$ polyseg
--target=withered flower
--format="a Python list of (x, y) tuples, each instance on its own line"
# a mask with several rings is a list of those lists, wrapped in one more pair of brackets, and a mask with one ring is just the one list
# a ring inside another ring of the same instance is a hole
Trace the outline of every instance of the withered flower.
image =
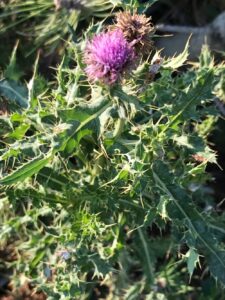
[(155, 31), (154, 27), (151, 22), (151, 18), (146, 17), (144, 14), (136, 14), (136, 13), (132, 15), (131, 13), (127, 11), (128, 12), (118, 12), (116, 15), (116, 22), (113, 26), (113, 28), (120, 29), (123, 33), (126, 40), (134, 46), (137, 51), (148, 52), (152, 49), (153, 45), (152, 37)]

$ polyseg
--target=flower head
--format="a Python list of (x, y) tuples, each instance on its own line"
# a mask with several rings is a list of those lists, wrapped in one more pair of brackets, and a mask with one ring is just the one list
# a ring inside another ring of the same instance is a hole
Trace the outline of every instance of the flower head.
[(90, 80), (96, 81), (99, 80), (107, 84), (112, 84), (116, 82), (120, 77), (123, 72), (130, 66), (134, 57), (134, 52), (132, 48), (126, 40), (121, 30), (115, 30), (102, 33), (95, 36), (91, 42), (89, 42), (86, 48), (84, 58), (87, 65), (86, 72)]
[(150, 50), (152, 48), (153, 44), (151, 37), (153, 34), (155, 30), (153, 26), (150, 21), (150, 18), (147, 18), (144, 14), (138, 15), (140, 14), (133, 14), (133, 15), (129, 12), (120, 12), (116, 14), (116, 23), (112, 26), (116, 29), (118, 29), (122, 31), (127, 41), (131, 43), (137, 49), (135, 50), (141, 51), (139, 50), (146, 52)]

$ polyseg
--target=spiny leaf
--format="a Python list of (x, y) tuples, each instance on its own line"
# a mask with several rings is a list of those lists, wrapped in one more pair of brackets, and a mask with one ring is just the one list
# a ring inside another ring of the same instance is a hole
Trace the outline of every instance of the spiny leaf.
[(217, 251), (217, 256), (213, 255), (207, 256), (207, 261), (209, 265), (209, 268), (214, 277), (224, 283), (222, 284), (225, 285), (225, 272), (224, 268), (219, 262), (218, 257), (219, 257), (221, 261), (225, 262), (225, 251)]
[(163, 129), (161, 133), (159, 134), (163, 134), (168, 128), (172, 127), (175, 123), (180, 121), (183, 119), (183, 115), (187, 112), (193, 107), (191, 106), (196, 106), (201, 104), (201, 100), (204, 99), (204, 100), (210, 98), (211, 94), (211, 86), (214, 78), (213, 76), (213, 72), (209, 71), (206, 75), (199, 78), (198, 82), (195, 87), (190, 90), (187, 94), (183, 94), (183, 100), (181, 104), (174, 107), (174, 110), (175, 114)]
[(182, 53), (181, 52), (178, 56), (170, 58), (168, 60), (163, 66), (166, 68), (176, 69), (180, 67), (184, 64), (187, 59), (189, 54), (188, 51), (190, 38), (189, 38)]
[(24, 164), (19, 168), (13, 172), (9, 175), (6, 176), (0, 180), (0, 184), (5, 185), (10, 185), (15, 184), (19, 182), (23, 182), (26, 178), (30, 177), (33, 175), (38, 173), (50, 160), (52, 156), (50, 155), (44, 156), (42, 155)]
[[(91, 115), (90, 115), (86, 113), (82, 114), (82, 118), (75, 110), (74, 113), (78, 119), (81, 120), (79, 124), (76, 120), (73, 124), (72, 124), (66, 135), (64, 134), (62, 138), (59, 138), (59, 139), (56, 143), (54, 151), (56, 152), (59, 151), (63, 151), (65, 148), (67, 143), (74, 135), (78, 134), (80, 130), (93, 121), (98, 119), (101, 114), (105, 112), (104, 111), (108, 109), (111, 104), (110, 102), (106, 102), (105, 104), (104, 102), (104, 106), (100, 106), (98, 110), (94, 113)], [(73, 115), (73, 112), (71, 112), (72, 113)]]
[(41, 183), (43, 186), (47, 186), (53, 189), (54, 190), (62, 190), (64, 186), (72, 185), (72, 183), (69, 178), (66, 177), (61, 174), (60, 174), (53, 169), (51, 168), (45, 167), (38, 173), (37, 180), (37, 181)]
[(23, 73), (22, 72), (18, 67), (16, 58), (17, 50), (19, 42), (20, 41), (17, 41), (12, 53), (9, 64), (4, 72), (5, 77), (10, 80), (17, 81), (18, 81)]
[[(191, 198), (186, 194), (185, 190), (181, 188), (178, 184), (174, 184), (172, 177), (165, 163), (161, 162), (156, 162), (153, 167), (153, 175), (154, 179), (160, 190), (170, 197), (172, 206), (171, 209), (173, 216), (169, 215), (173, 219), (174, 213), (178, 212), (177, 217), (183, 221), (185, 220), (188, 227), (193, 237), (193, 238), (204, 252), (209, 261), (215, 262), (209, 266), (213, 266), (212, 271), (211, 269), (213, 275), (216, 274), (216, 278), (225, 284), (225, 262), (224, 257), (219, 250), (217, 244), (218, 244), (215, 238), (209, 230), (209, 227), (204, 220), (200, 214), (192, 204)], [(168, 181), (164, 181), (165, 176), (170, 179)]]
[(22, 124), (16, 128), (13, 132), (9, 134), (9, 136), (18, 140), (23, 138), (25, 134), (30, 127), (30, 125), (28, 124)]
[(187, 265), (190, 278), (191, 280), (192, 275), (197, 263), (199, 262), (199, 256), (195, 249), (191, 248), (190, 248), (188, 252), (187, 252), (185, 256), (186, 256), (187, 260)]
[(27, 89), (23, 86), (20, 85), (13, 81), (5, 80), (7, 79), (3, 79), (1, 80), (0, 81), (0, 95), (4, 96), (6, 98), (10, 101), (14, 101), (17, 102), (18, 105), (24, 108), (27, 108), (28, 106), (28, 98)]
[(143, 259), (145, 262), (144, 269), (145, 267), (146, 272), (149, 282), (153, 282), (154, 278), (154, 275), (153, 264), (149, 248), (149, 244), (147, 241), (146, 235), (142, 229), (140, 228), (137, 229), (140, 241), (140, 251), (142, 251), (142, 255)]
[(27, 86), (28, 88), (28, 98), (29, 106), (31, 107), (35, 107), (36, 103), (35, 94), (35, 81), (37, 74), (38, 68), (39, 56), (39, 52), (38, 54), (35, 61), (33, 75)]

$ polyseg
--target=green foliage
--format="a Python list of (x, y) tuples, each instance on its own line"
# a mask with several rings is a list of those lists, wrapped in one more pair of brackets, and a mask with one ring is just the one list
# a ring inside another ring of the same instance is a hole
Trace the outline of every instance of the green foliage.
[[(216, 155), (206, 139), (219, 115), (214, 103), (217, 89), (225, 70), (224, 65), (215, 65), (207, 49), (202, 52), (199, 62), (182, 73), (174, 74), (175, 70), (183, 65), (187, 56), (187, 45), (182, 54), (162, 63), (156, 79), (149, 78), (150, 59), (144, 62), (144, 67), (134, 72), (120, 84), (110, 87), (89, 83), (85, 76), (81, 59), (83, 43), (74, 45), (57, 69), (57, 82), (46, 83), (38, 74), (37, 59), (32, 78), (28, 85), (23, 85), (16, 79), (2, 79), (0, 83), (1, 96), (18, 104), (12, 107), (12, 112), (2, 119), (1, 177), (0, 181), (2, 197), (1, 208), (1, 244), (13, 240), (19, 253), (18, 262), (13, 262), (16, 279), (20, 273), (32, 280), (48, 295), (48, 299), (90, 299), (99, 284), (110, 286), (109, 293), (113, 299), (138, 299), (141, 294), (148, 299), (185, 299), (191, 293), (200, 293), (193, 284), (187, 286), (191, 277), (199, 281), (202, 273), (213, 291), (207, 293), (221, 299), (224, 295), (222, 289), (215, 290), (214, 277), (219, 287), (225, 286), (224, 239), (224, 219), (215, 211), (215, 204), (205, 188), (205, 184), (211, 178), (206, 171), (207, 163), (216, 163)], [(210, 299), (202, 286), (203, 299)], [(75, 68), (70, 68), (75, 56), (76, 62)], [(89, 32), (99, 29), (97, 27), (89, 28)], [(14, 60), (10, 61), (9, 75)]]

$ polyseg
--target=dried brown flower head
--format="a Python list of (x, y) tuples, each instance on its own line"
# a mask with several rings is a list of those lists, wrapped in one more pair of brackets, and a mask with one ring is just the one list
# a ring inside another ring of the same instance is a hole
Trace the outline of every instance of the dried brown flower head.
[(133, 15), (129, 12), (120, 12), (116, 14), (116, 23), (112, 26), (115, 28), (122, 30), (123, 33), (128, 42), (132, 43), (132, 45), (137, 49), (135, 50), (140, 50), (145, 52), (149, 52), (152, 48), (153, 47), (153, 43), (151, 38), (155, 31), (154, 27), (150, 21), (151, 19), (147, 17), (143, 14), (140, 15), (135, 13)]

